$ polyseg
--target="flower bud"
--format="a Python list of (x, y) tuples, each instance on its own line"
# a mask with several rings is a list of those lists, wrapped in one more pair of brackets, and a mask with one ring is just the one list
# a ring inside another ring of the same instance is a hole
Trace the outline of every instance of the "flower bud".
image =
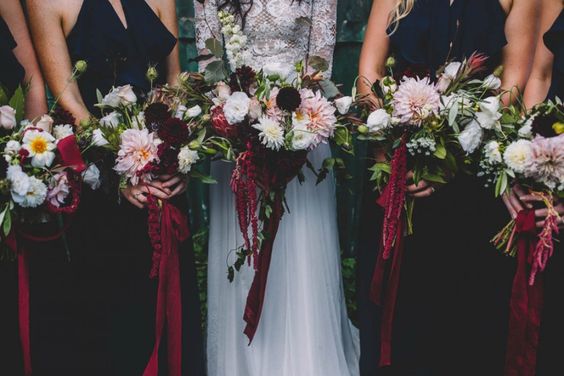
[(386, 63), (385, 64), (386, 68), (393, 68), (395, 66), (396, 62), (395, 58), (390, 56), (386, 59)]
[(204, 147), (204, 153), (208, 154), (209, 155), (213, 155), (217, 154), (217, 150), (213, 148)]
[(369, 130), (367, 126), (366, 125), (362, 125), (358, 127), (358, 129), (359, 133), (364, 134), (368, 133)]
[(156, 68), (152, 66), (150, 67), (149, 67), (146, 73), (146, 78), (151, 82), (155, 81), (158, 77), (158, 72)]
[(84, 73), (87, 69), (87, 62), (84, 60), (79, 60), (75, 63), (75, 65), (74, 67), (78, 74)]
[(189, 149), (193, 150), (197, 150), (199, 149), (201, 145), (199, 141), (195, 140), (192, 140), (188, 145)]
[(504, 70), (504, 66), (502, 65), (500, 65), (494, 70), (493, 75), (496, 77), (501, 77), (501, 74), (502, 76)]

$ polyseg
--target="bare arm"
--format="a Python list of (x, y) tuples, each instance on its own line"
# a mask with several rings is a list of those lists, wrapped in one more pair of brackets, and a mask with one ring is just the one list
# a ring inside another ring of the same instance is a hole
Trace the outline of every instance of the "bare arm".
[(359, 74), (358, 87), (360, 95), (369, 95), (374, 103), (377, 103), (376, 98), (372, 95), (371, 86), (377, 80), (385, 76), (385, 62), (389, 53), (389, 37), (387, 31), (389, 16), (397, 1), (393, 0), (374, 0), (368, 22), (359, 62)]
[(25, 81), (29, 83), (29, 91), (26, 98), (26, 105), (25, 114), (27, 118), (33, 119), (47, 112), (47, 105), (43, 78), (41, 74), (31, 40), (22, 8), (19, 0), (2, 0), (0, 3), (0, 13), (8, 26), (15, 39), (17, 46), (14, 51), (16, 57), (25, 70)]
[(64, 24), (63, 9), (64, 1), (27, 0), (31, 31), (41, 65), (47, 82), (54, 96), (59, 99), (59, 104), (65, 109), (73, 114), (77, 121), (88, 119), (90, 115), (83, 101), (76, 81), (70, 81), (73, 68), (62, 25)]
[(525, 105), (529, 108), (540, 102), (544, 101), (547, 95), (551, 84), (552, 76), (552, 69), (554, 57), (551, 51), (546, 47), (543, 37), (546, 31), (548, 31), (562, 10), (563, 5), (561, 0), (542, 0), (540, 27), (540, 31), (538, 34), (535, 55), (532, 70), (526, 86), (524, 97)]
[[(158, 13), (158, 14), (162, 22), (173, 35), (178, 39), (178, 20), (176, 10), (176, 5), (174, 0), (162, 0), (158, 2), (160, 7)], [(170, 84), (174, 84), (181, 70), (179, 58), (179, 43), (177, 43), (167, 58), (167, 82)]]
[(502, 89), (511, 91), (503, 99), (505, 103), (513, 101), (517, 98), (517, 95), (522, 94), (528, 79), (531, 69), (534, 54), (540, 9), (540, 0), (513, 0), (505, 25), (505, 32), (508, 43), (503, 50), (503, 61), (504, 71), (502, 77)]

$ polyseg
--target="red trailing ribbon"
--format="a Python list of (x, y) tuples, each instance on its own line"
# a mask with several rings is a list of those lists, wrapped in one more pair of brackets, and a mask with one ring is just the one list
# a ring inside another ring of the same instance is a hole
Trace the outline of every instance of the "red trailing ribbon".
[(262, 244), (260, 252), (258, 256), (258, 264), (250, 290), (247, 297), (244, 315), (244, 319), (246, 324), (244, 331), (249, 340), (249, 345), (253, 340), (254, 336), (258, 327), (264, 302), (268, 275), (274, 243), (281, 219), (284, 212), (283, 203), (283, 192), (276, 191), (272, 206), (272, 212), (269, 218), (265, 218), (265, 228), (267, 235)]
[[(402, 137), (400, 146), (395, 150), (392, 161), (390, 179), (377, 201), (384, 210), (384, 217), (381, 248), (378, 255), (371, 284), (370, 298), (374, 303), (383, 307), (383, 314), (381, 326), (381, 332), (380, 367), (391, 365), (391, 350), (393, 322), (399, 286), (400, 271), (403, 254), (403, 235), (404, 209), (406, 190), (407, 158), (406, 137), (405, 133)], [(387, 269), (389, 269), (387, 282), (383, 281)], [(390, 264), (389, 260), (393, 249), (393, 256)]]
[(76, 172), (79, 173), (83, 172), (86, 168), (86, 165), (83, 159), (79, 148), (77, 142), (75, 135), (73, 134), (62, 139), (58, 141), (57, 146), (61, 161), (62, 164), (69, 167)]
[(529, 275), (537, 242), (537, 236), (535, 222), (535, 216), (533, 208), (520, 211), (516, 219), (515, 235), (518, 239), (517, 269), (514, 277), (511, 296), (508, 340), (505, 369), (505, 376), (532, 376), (536, 374), (536, 360), (543, 303), (543, 279), (538, 277), (533, 285), (529, 284)]
[(165, 201), (161, 201), (162, 205), (150, 194), (148, 200), (149, 214), (148, 224), (149, 228), (149, 234), (153, 248), (152, 266), (150, 276), (152, 278), (158, 278), (158, 287), (156, 307), (156, 323), (155, 327), (156, 335), (154, 349), (142, 376), (158, 376), (159, 348), (166, 324), (166, 329), (169, 376), (181, 376), (182, 330), (182, 314), (179, 257), (178, 250), (179, 243), (185, 241), (189, 236), (188, 218), (176, 207)]

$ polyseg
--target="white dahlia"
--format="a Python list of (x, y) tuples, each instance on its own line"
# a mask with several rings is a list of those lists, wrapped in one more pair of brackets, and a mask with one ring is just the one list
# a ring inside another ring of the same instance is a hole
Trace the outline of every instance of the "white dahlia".
[(263, 145), (270, 149), (278, 151), (284, 144), (284, 131), (280, 123), (266, 116), (259, 117), (258, 123), (252, 125), (252, 127), (260, 131), (259, 137)]

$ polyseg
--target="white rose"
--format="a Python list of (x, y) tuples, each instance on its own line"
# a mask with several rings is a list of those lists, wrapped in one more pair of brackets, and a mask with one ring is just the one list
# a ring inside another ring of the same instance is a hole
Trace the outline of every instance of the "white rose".
[(371, 113), (368, 117), (367, 122), (367, 126), (370, 132), (378, 132), (391, 126), (391, 116), (383, 109), (377, 109)]
[(54, 121), (49, 115), (43, 115), (40, 119), (35, 125), (35, 127), (41, 129), (46, 132), (50, 133), (52, 132), (52, 128)]
[(44, 203), (47, 196), (47, 186), (40, 180), (32, 176), (33, 177), (29, 177), (29, 186), (27, 192), (23, 195), (15, 194), (12, 191), (12, 197), (14, 201), (18, 204), (23, 207), (27, 207), (34, 208), (39, 206)]
[(496, 90), (500, 88), (501, 86), (501, 79), (492, 74), (490, 74), (484, 79), (483, 84), (482, 86), (487, 89), (492, 90)]
[(503, 159), (509, 168), (517, 173), (523, 173), (527, 167), (531, 159), (532, 155), (532, 145), (531, 141), (522, 139), (514, 142), (508, 145), (503, 155)]
[(484, 153), (487, 159), (490, 164), (494, 164), (501, 163), (502, 161), (502, 156), (499, 148), (500, 146), (498, 142), (496, 141), (490, 141), (485, 145), (484, 149)]
[(286, 81), (292, 74), (294, 70), (294, 66), (293, 65), (280, 62), (271, 63), (267, 64), (263, 67), (263, 73), (267, 76), (278, 76), (282, 81)]
[(53, 130), (53, 134), (57, 140), (60, 140), (74, 134), (72, 125), (66, 124), (64, 125), (59, 125), (55, 126)]
[(135, 94), (131, 85), (126, 85), (114, 88), (103, 98), (102, 103), (103, 105), (115, 108), (121, 105), (128, 106), (137, 102), (137, 98)]
[(17, 124), (16, 119), (16, 110), (8, 105), (5, 105), (0, 107), (0, 127), (9, 130), (13, 129)]
[(293, 130), (292, 147), (293, 150), (308, 150), (314, 145), (315, 141), (315, 134), (307, 129), (300, 128), (296, 128)]
[(188, 109), (187, 107), (181, 104), (177, 107), (175, 114), (175, 117), (178, 119), (183, 120), (185, 114)]
[(105, 127), (110, 128), (117, 128), (120, 123), (120, 117), (121, 117), (119, 113), (115, 111), (114, 111), (100, 119), (100, 124)]
[(100, 172), (98, 168), (95, 164), (90, 164), (86, 170), (82, 172), (82, 178), (83, 182), (89, 185), (92, 190), (95, 190), (99, 188), (101, 184), (100, 177)]
[(28, 175), (24, 173), (19, 165), (12, 165), (8, 167), (7, 174), (7, 178), (11, 184), (11, 191), (13, 195), (24, 196), (27, 192), (29, 188), (30, 183)]
[(338, 112), (342, 115), (348, 113), (353, 101), (352, 97), (348, 96), (345, 96), (335, 100), (335, 105), (337, 108)]
[(184, 146), (186, 147), (181, 148), (178, 155), (178, 159), (179, 167), (178, 169), (181, 174), (186, 174), (190, 171), (192, 166), (200, 159), (198, 152), (189, 148), (190, 147)]
[(483, 131), (478, 122), (474, 120), (472, 120), (459, 135), (458, 138), (462, 148), (468, 155), (472, 153), (479, 147), (483, 135)]
[(251, 100), (248, 97), (244, 92), (234, 92), (227, 100), (223, 108), (226, 119), (230, 125), (234, 125), (239, 123), (243, 121), (249, 112), (249, 108)]
[(196, 105), (192, 107), (188, 109), (187, 108), (186, 115), (189, 118), (193, 118), (199, 116), (202, 112), (202, 108), (198, 105)]
[(100, 129), (96, 129), (93, 131), (92, 138), (92, 144), (99, 147), (104, 146), (110, 144), (104, 136), (103, 133)]

